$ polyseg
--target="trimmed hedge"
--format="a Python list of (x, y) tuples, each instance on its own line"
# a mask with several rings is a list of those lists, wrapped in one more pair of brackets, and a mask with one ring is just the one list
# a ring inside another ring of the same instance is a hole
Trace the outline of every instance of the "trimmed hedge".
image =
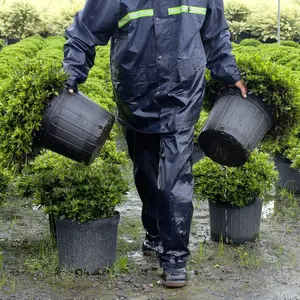
[[(257, 54), (267, 61), (275, 62), (277, 64), (286, 66), (292, 70), (296, 71), (300, 71), (300, 48), (297, 47), (285, 46), (281, 44), (280, 45), (276, 43), (272, 44), (261, 44), (256, 47), (250, 47), (248, 43), (249, 39), (245, 40), (238, 45), (234, 45), (234, 53), (242, 53), (253, 54), (251, 55)], [(246, 44), (248, 46), (242, 46)]]
[(239, 45), (242, 46), (251, 46), (256, 47), (261, 45), (261, 42), (256, 39), (252, 38), (248, 39), (245, 39), (241, 41)]
[[(0, 69), (0, 76), (2, 82), (5, 79), (14, 71), (29, 59), (34, 58), (37, 54), (39, 50), (43, 48), (43, 41), (42, 37), (38, 36), (27, 38), (15, 44), (4, 47), (0, 53), (0, 62), (1, 60)], [(2, 83), (0, 81), (0, 86)]]

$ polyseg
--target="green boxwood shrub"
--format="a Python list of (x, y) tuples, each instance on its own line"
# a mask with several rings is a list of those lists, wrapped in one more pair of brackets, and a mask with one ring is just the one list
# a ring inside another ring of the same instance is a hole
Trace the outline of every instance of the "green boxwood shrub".
[(60, 219), (65, 218), (81, 222), (86, 222), (101, 218), (113, 217), (117, 205), (123, 201), (128, 190), (128, 183), (122, 173), (120, 165), (106, 161), (99, 157), (89, 167), (49, 151), (45, 151), (32, 162), (24, 171), (23, 176), (18, 178), (17, 183), (18, 191), (24, 196), (34, 198), (36, 204), (42, 205), (46, 213), (51, 214)]
[(261, 42), (256, 39), (252, 38), (248, 38), (250, 39), (245, 39), (241, 41), (239, 45), (242, 46), (251, 46), (256, 47), (261, 45)]
[(293, 136), (289, 141), (286, 146), (284, 150), (283, 148), (282, 154), (289, 159), (292, 163), (291, 162), (291, 167), (300, 171), (300, 141), (299, 137), (295, 136)]
[(300, 171), (300, 128), (296, 128), (289, 138), (286, 141), (284, 146), (278, 149), (277, 148), (277, 152), (281, 154), (283, 157), (288, 158), (291, 162), (290, 168), (291, 167)]
[(207, 157), (203, 158), (193, 166), (193, 170), (195, 183), (195, 193), (200, 200), (208, 200), (212, 202), (225, 202), (237, 207), (243, 207), (252, 202), (254, 198), (264, 199), (264, 196), (270, 192), (278, 180), (278, 173), (275, 168), (274, 162), (270, 158), (268, 154), (255, 150), (251, 155), (246, 163), (241, 167), (228, 167), (217, 164)]
[(233, 2), (232, 0), (230, 1), (225, 2), (225, 16), (229, 26), (230, 34), (231, 32), (231, 37), (233, 41), (239, 40), (240, 36), (243, 32), (248, 32), (249, 28), (247, 20), (250, 13), (250, 10), (248, 6), (243, 3), (239, 2), (235, 0)]
[(227, 21), (230, 22), (235, 22), (233, 21), (240, 22), (247, 21), (250, 11), (250, 8), (245, 4), (235, 0), (230, 0), (232, 1), (226, 1), (224, 11), (225, 9), (225, 16)]
[(234, 53), (243, 53), (249, 55), (259, 55), (266, 61), (270, 61), (280, 65), (283, 65), (292, 70), (293, 76), (300, 77), (298, 73), (300, 70), (300, 48), (296, 47), (284, 46), (281, 42), (280, 46), (278, 43), (268, 44), (262, 44), (256, 47), (244, 46), (243, 41), (238, 45), (234, 45)]
[(7, 46), (0, 51), (0, 62), (1, 60), (0, 69), (0, 76), (1, 80), (0, 85), (2, 84), (3, 80), (10, 76), (12, 72), (13, 72), (19, 67), (27, 60), (35, 57), (39, 51), (43, 46), (43, 39), (39, 36), (32, 36), (34, 37), (27, 38), (15, 44)]
[(67, 76), (61, 69), (61, 64), (48, 63), (37, 60), (33, 60), (14, 73), (5, 84), (0, 86), (0, 102), (2, 109), (0, 117), (0, 133), (1, 141), (0, 145), (1, 165), (18, 171), (31, 158), (35, 157), (38, 151), (35, 146), (34, 142), (38, 134), (43, 117), (43, 113), (48, 102), (62, 90)]
[[(275, 8), (271, 9), (266, 9), (262, 11), (258, 9), (253, 11), (249, 17), (248, 20), (249, 29), (253, 37), (254, 37), (262, 41), (271, 41), (277, 39), (277, 12)], [(299, 41), (300, 25), (300, 15), (298, 10), (292, 9), (281, 9), (281, 40), (290, 40)]]
[(56, 36), (54, 37), (49, 37), (45, 39), (44, 40), (43, 48), (37, 53), (36, 58), (45, 61), (55, 61), (58, 63), (62, 62), (64, 55), (63, 48), (65, 41), (64, 37)]
[(7, 37), (14, 38), (22, 38), (37, 34), (43, 32), (45, 25), (42, 20), (40, 13), (35, 7), (35, 6), (29, 3), (21, 1), (17, 1), (19, 2), (14, 2), (9, 6), (4, 9), (0, 10), (0, 30), (2, 35)]
[(280, 43), (281, 46), (285, 46), (289, 47), (298, 48), (300, 47), (299, 43), (289, 40), (284, 40), (280, 42)]
[[(50, 16), (50, 18), (48, 22), (53, 24), (52, 25), (53, 29), (51, 30), (56, 34), (63, 34), (66, 28), (70, 26), (73, 22), (75, 14), (82, 8), (82, 3), (81, 3), (73, 1), (68, 6), (60, 10), (59, 14), (55, 16)], [(51, 21), (52, 18), (52, 22)]]

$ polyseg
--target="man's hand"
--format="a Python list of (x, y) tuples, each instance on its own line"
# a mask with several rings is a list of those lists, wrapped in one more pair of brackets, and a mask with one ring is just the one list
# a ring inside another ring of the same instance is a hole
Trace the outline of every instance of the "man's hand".
[(236, 87), (240, 90), (241, 93), (244, 98), (247, 98), (247, 89), (243, 81), (241, 80), (237, 82), (233, 85)]
[(79, 92), (78, 91), (77, 82), (75, 80), (69, 79), (68, 79), (65, 84), (66, 88), (67, 88), (69, 93), (71, 94)]

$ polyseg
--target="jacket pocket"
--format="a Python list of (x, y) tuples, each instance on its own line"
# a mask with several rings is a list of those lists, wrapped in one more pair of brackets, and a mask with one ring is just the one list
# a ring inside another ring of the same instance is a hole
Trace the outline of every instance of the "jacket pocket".
[(198, 70), (204, 67), (207, 63), (204, 49), (200, 51), (199, 51), (189, 59), (181, 61), (180, 60), (178, 61), (177, 70), (177, 75), (179, 79), (180, 82), (184, 81), (188, 78), (194, 73)]

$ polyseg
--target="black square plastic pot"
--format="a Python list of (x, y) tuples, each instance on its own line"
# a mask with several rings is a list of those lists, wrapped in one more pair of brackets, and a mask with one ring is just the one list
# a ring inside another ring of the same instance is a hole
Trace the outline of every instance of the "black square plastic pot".
[(218, 242), (222, 239), (224, 243), (231, 243), (237, 245), (255, 241), (259, 234), (262, 209), (262, 201), (258, 199), (254, 199), (250, 204), (244, 207), (235, 207), (228, 203), (218, 202), (215, 203), (209, 202), (210, 222), (211, 240)]
[(77, 161), (89, 164), (96, 158), (108, 137), (115, 120), (114, 116), (99, 105), (80, 93), (71, 94), (65, 89), (60, 95), (52, 100), (45, 111), (44, 117), (37, 142), (41, 146)]
[(56, 230), (59, 264), (60, 268), (66, 268), (74, 271), (83, 270), (90, 274), (97, 274), (101, 270), (112, 266), (115, 261), (117, 238), (117, 232), (120, 215), (121, 214), (117, 213), (112, 218), (98, 219), (91, 222), (82, 223), (74, 222), (71, 220), (56, 220)]
[(198, 138), (199, 144), (205, 155), (220, 164), (233, 167), (238, 166), (242, 166), (247, 160), (252, 150), (257, 147), (260, 142), (273, 125), (274, 120), (270, 111), (266, 104), (258, 97), (249, 94), (246, 100), (242, 97), (239, 90), (235, 89), (230, 89), (221, 95), (217, 100), (212, 109), (201, 133)]

